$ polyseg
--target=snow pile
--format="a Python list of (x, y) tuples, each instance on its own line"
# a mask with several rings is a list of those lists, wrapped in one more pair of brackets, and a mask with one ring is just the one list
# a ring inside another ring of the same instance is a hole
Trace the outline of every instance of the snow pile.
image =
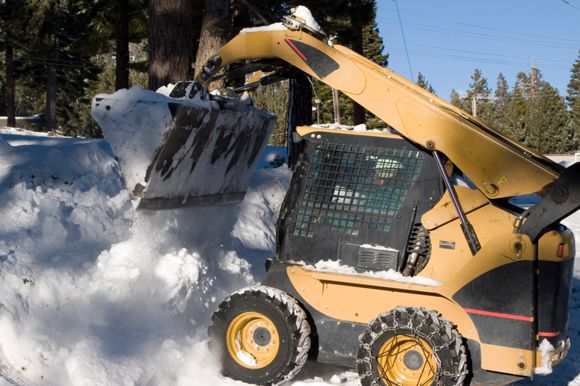
[[(188, 197), (208, 196), (224, 193), (245, 193), (249, 177), (270, 134), (276, 117), (262, 110), (253, 109), (248, 100), (210, 95), (202, 98), (203, 91), (197, 93), (191, 98), (173, 98), (135, 86), (128, 90), (120, 90), (111, 95), (99, 94), (93, 99), (92, 114), (102, 129), (104, 137), (111, 145), (123, 171), (127, 187), (134, 196), (147, 199), (170, 198), (174, 201), (173, 207), (179, 206), (176, 202), (185, 203)], [(173, 89), (171, 85), (159, 91), (166, 93)]]
[[(98, 123), (111, 146), (121, 166), (128, 189), (132, 192), (138, 185), (145, 186), (146, 171), (172, 122), (172, 116), (167, 104), (169, 98), (161, 94), (135, 86), (129, 89), (121, 89), (111, 95), (99, 94), (92, 101), (92, 115)], [(189, 102), (201, 105), (206, 105), (210, 103), (198, 100)]]
[[(298, 6), (292, 9), (292, 18), (304, 24), (308, 28), (313, 31), (320, 33), (324, 35), (324, 32), (313, 16), (311, 12), (308, 7), (302, 6)], [(247, 28), (242, 29), (239, 33), (244, 34), (256, 32), (273, 31), (287, 30), (283, 23), (278, 22), (266, 26), (262, 26)]]
[(298, 6), (292, 10), (292, 15), (296, 18), (304, 22), (307, 27), (317, 32), (324, 34), (324, 32), (312, 15), (311, 11), (307, 7), (303, 6)]
[(273, 31), (287, 30), (287, 28), (280, 22), (276, 23), (275, 23), (265, 26), (253, 27), (245, 28), (241, 30), (240, 30), (239, 34), (244, 34), (256, 32)]
[(150, 213), (135, 212), (123, 184), (118, 166), (106, 141), (40, 137), (4, 134), (1, 141), (0, 214), (4, 220), (0, 225), (0, 281), (4, 284), (0, 296), (0, 374), (11, 383), (22, 385), (199, 385), (200, 376), (210, 384), (239, 384), (222, 378), (204, 343), (209, 317), (221, 300), (236, 289), (256, 283), (255, 275), (263, 275), (264, 258), (272, 256), (273, 234), (277, 210), (289, 181), (287, 169), (270, 169), (256, 175), (246, 203), (227, 207), (188, 209)]
[(543, 339), (538, 348), (538, 350), (541, 355), (541, 365), (535, 368), (535, 373), (537, 374), (544, 375), (552, 373), (551, 359), (551, 353), (555, 350), (553, 346), (547, 339)]

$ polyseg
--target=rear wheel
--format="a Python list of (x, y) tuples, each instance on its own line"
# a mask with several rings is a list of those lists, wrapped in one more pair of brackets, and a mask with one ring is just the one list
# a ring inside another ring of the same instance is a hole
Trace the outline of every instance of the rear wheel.
[(363, 386), (391, 386), (442, 385), (456, 386), (463, 385), (467, 372), (467, 359), (466, 350), (461, 337), (455, 328), (446, 320), (437, 313), (423, 308), (400, 307), (383, 314), (370, 323), (365, 333), (361, 335), (357, 361), (357, 369)]
[(305, 313), (295, 300), (282, 291), (270, 287), (258, 286), (245, 289), (233, 294), (222, 302), (217, 310), (212, 316), (212, 324), (209, 329), (210, 340), (212, 348), (216, 348), (220, 355), (224, 375), (245, 382), (266, 385), (274, 385), (290, 379), (297, 374), (306, 361), (310, 347), (310, 327)]

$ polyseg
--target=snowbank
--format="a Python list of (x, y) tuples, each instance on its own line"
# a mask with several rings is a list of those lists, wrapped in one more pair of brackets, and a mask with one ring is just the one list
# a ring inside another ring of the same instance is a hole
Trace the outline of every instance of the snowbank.
[[(246, 199), (237, 206), (173, 210), (161, 212), (135, 212), (109, 145), (105, 141), (23, 135), (21, 131), (0, 131), (0, 257), (0, 281), (4, 284), (0, 293), (0, 385), (40, 386), (177, 385), (243, 385), (219, 376), (219, 367), (206, 347), (206, 330), (211, 314), (221, 300), (239, 288), (254, 285), (263, 278), (265, 258), (273, 256), (275, 226), (278, 210), (290, 180), (288, 168), (260, 169), (252, 177)], [(534, 384), (579, 384), (580, 362), (580, 297), (577, 290), (572, 297), (570, 332), (572, 347), (567, 359), (551, 375), (535, 378)], [(294, 386), (360, 385), (356, 372), (323, 365), (307, 364), (294, 382)], [(580, 235), (580, 213), (564, 221), (576, 234)], [(265, 154), (262, 165), (279, 158), (280, 148)], [(320, 262), (317, 269), (341, 269), (333, 264)], [(580, 267), (578, 263), (575, 268), (575, 285), (580, 277)]]
[(213, 384), (239, 384), (222, 378), (204, 343), (209, 318), (219, 301), (236, 289), (256, 283), (255, 276), (263, 274), (265, 256), (271, 256), (277, 208), (289, 182), (289, 175), (286, 169), (270, 169), (256, 174), (246, 202), (234, 206), (148, 213), (135, 212), (123, 184), (118, 166), (106, 141), (8, 135), (0, 143), (0, 164), (4, 166), (0, 179), (0, 214), (4, 220), (0, 224), (0, 280), (4, 285), (0, 295), (0, 373), (10, 382), (20, 385), (186, 385)]

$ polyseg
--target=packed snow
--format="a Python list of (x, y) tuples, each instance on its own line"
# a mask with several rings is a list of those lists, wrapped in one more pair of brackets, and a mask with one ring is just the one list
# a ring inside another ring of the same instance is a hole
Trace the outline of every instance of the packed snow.
[[(264, 274), (264, 261), (273, 255), (277, 214), (291, 177), (287, 167), (271, 168), (271, 161), (280, 159), (278, 149), (268, 150), (251, 178), (246, 200), (236, 205), (151, 212), (135, 211), (113, 152), (107, 141), (45, 136), (13, 129), (2, 129), (0, 133), (0, 252), (0, 281), (4, 284), (0, 293), (0, 385), (98, 386), (117, 385), (243, 385), (220, 375), (219, 366), (206, 346), (206, 331), (210, 316), (221, 300), (236, 290), (259, 283)], [(580, 385), (580, 266), (576, 263), (570, 329), (572, 347), (568, 356), (549, 376), (537, 376), (532, 384), (551, 385)], [(355, 370), (308, 363), (291, 384), (297, 386), (360, 385)], [(580, 213), (564, 222), (580, 236)]]
[(314, 124), (310, 127), (318, 128), (349, 131), (360, 132), (386, 133), (387, 134), (392, 132), (388, 129), (368, 129), (366, 124), (362, 123), (354, 126), (341, 124), (337, 123), (324, 123), (320, 124)]
[[(111, 146), (123, 171), (127, 188), (136, 197), (151, 199), (171, 197), (176, 201), (186, 201), (189, 196), (212, 196), (218, 192), (237, 193), (244, 191), (260, 151), (268, 138), (275, 122), (275, 116), (263, 110), (255, 109), (245, 100), (237, 98), (224, 98), (199, 92), (191, 97), (173, 98), (166, 95), (173, 88), (169, 85), (155, 92), (135, 86), (129, 89), (119, 90), (113, 94), (99, 94), (93, 99), (91, 113), (102, 129), (104, 137)], [(239, 137), (253, 146), (240, 146)], [(204, 132), (203, 141), (198, 141), (200, 132)], [(213, 126), (211, 131), (202, 130), (208, 125)], [(219, 155), (211, 149), (223, 149)], [(180, 131), (172, 132), (172, 127), (177, 127)], [(178, 110), (175, 106), (184, 107)]]
[[(338, 261), (328, 260), (320, 260), (314, 264), (310, 265), (300, 261), (295, 261), (294, 263), (303, 267), (308, 270), (314, 270), (318, 272), (338, 273), (346, 275), (357, 276), (381, 279), (399, 282), (402, 283), (429, 286), (439, 286), (441, 283), (433, 279), (421, 276), (416, 276), (412, 277), (404, 276), (402, 274), (391, 269), (387, 271), (370, 271), (358, 272), (354, 267), (343, 265)], [(366, 244), (360, 246), (363, 248), (368, 245)], [(386, 250), (389, 249), (382, 247)]]
[(303, 20), (307, 27), (317, 32), (324, 33), (324, 32), (313, 16), (311, 12), (307, 7), (303, 6), (298, 6), (292, 10), (292, 15), (297, 18)]

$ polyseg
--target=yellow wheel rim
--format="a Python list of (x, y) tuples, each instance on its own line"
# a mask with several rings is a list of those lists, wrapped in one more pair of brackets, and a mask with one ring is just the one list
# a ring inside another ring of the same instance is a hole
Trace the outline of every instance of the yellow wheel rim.
[(438, 363), (433, 353), (431, 346), (421, 338), (404, 335), (396, 335), (385, 342), (381, 347), (376, 359), (379, 374), (385, 385), (409, 386), (426, 385), (432, 384), (435, 378)]
[(278, 353), (280, 341), (277, 329), (272, 321), (264, 315), (256, 312), (245, 312), (235, 317), (229, 325), (226, 334), (226, 343), (229, 354), (236, 363), (243, 367), (251, 369), (259, 369), (268, 366), (274, 359)]

